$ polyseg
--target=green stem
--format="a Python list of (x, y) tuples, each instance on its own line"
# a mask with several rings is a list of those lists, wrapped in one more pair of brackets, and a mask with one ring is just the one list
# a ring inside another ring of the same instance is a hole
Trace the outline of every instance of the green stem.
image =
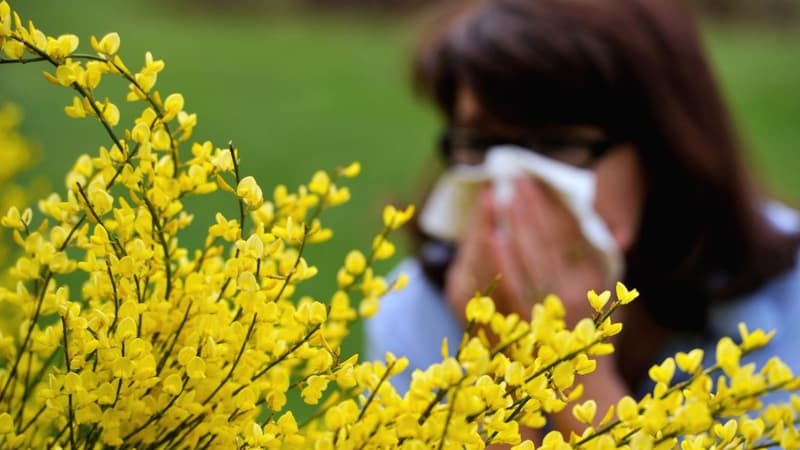
[(0, 390), (0, 402), (4, 399), (6, 392), (14, 379), (16, 378), (17, 371), (22, 357), (26, 350), (31, 338), (33, 330), (37, 325), (47, 286), (52, 277), (52, 272), (48, 271), (42, 287), (39, 293), (39, 297), (37, 301), (36, 309), (26, 332), (25, 337), (16, 357), (2, 390)]
[(448, 409), (448, 413), (445, 421), (441, 439), (439, 443), (438, 450), (443, 450), (450, 422), (453, 414), (457, 396), (459, 391), (460, 382), (454, 389), (451, 401)]
[[(118, 148), (124, 152), (124, 148), (115, 134), (95, 104), (93, 97), (82, 87), (76, 83), (74, 81), (71, 86), (87, 99), (109, 136)], [(12, 38), (20, 42), (33, 52), (39, 55), (42, 61), (49, 61), (53, 66), (58, 67), (60, 64), (40, 49), (31, 43), (12, 35)], [(110, 183), (112, 183), (121, 172), (121, 168), (120, 167)], [(130, 154), (128, 160), (130, 160)]]
[[(241, 180), (240, 175), (237, 153), (233, 145), (233, 141), (229, 141), (229, 150), (231, 157), (234, 169), (234, 173), (236, 184), (236, 189), (238, 189), (238, 186)], [(240, 239), (244, 239), (245, 204), (243, 200), (237, 195), (238, 205), (240, 220), (239, 219), (240, 233)]]
[(366, 411), (376, 396), (379, 389), (386, 381), (390, 377), (392, 369), (396, 363), (394, 360), (387, 368), (385, 372), (382, 376), (375, 388), (373, 389), (358, 416), (357, 421), (360, 421), (363, 417)]
[[(30, 376), (32, 368), (33, 352), (28, 352), (27, 366), (22, 384), (23, 388), (22, 397), (19, 407), (18, 413), (15, 418), (14, 422), (18, 428), (22, 421), (24, 410), (26, 405), (26, 401), (29, 394), (29, 388)], [(12, 410), (9, 404), (9, 412)], [(12, 395), (9, 400), (14, 397), (12, 393)]]
[[(309, 340), (311, 336), (319, 330), (322, 324), (317, 324), (300, 340), (274, 360), (272, 361), (265, 367), (251, 378), (251, 381), (254, 381), (259, 378), (265, 374), (273, 367), (279, 363), (284, 360), (292, 353), (298, 349), (301, 345)], [(241, 387), (234, 393), (238, 393), (242, 387)]]
[[(21, 422), (24, 411), (24, 407), (27, 402), (27, 395), (29, 395), (33, 387), (39, 384), (43, 376), (45, 371), (52, 363), (58, 352), (56, 348), (44, 362), (42, 366), (33, 378), (34, 379), (27, 384), (28, 388), (24, 392), (20, 409), (18, 413), (19, 419)], [(34, 416), (22, 429), (18, 434), (23, 434), (25, 429), (27, 429), (37, 417), (41, 414), (42, 410), (39, 410)]]
[(107, 273), (109, 277), (112, 288), (114, 300), (114, 317), (111, 324), (109, 328), (109, 334), (113, 335), (118, 319), (119, 303), (119, 299), (115, 279), (113, 274), (111, 268), (110, 262), (106, 258), (106, 263)]
[(167, 242), (165, 233), (159, 220), (159, 216), (153, 205), (148, 198), (143, 186), (139, 185), (142, 189), (142, 198), (151, 216), (153, 225), (156, 231), (156, 234), (164, 254), (164, 261), (166, 284), (165, 299), (169, 300), (171, 295), (172, 287), (172, 280), (171, 261), (168, 242)]
[[(68, 415), (69, 437), (70, 447), (75, 450), (74, 421), (74, 414), (72, 398), (71, 392), (68, 396)], [(68, 373), (71, 373), (71, 366), (69, 354), (68, 335), (68, 331), (66, 322), (66, 318), (62, 316), (61, 319), (64, 344), (64, 349), (65, 365)]]
[(163, 353), (162, 357), (157, 366), (156, 374), (157, 376), (161, 373), (169, 355), (171, 355), (174, 348), (183, 329), (185, 325), (188, 321), (188, 317), (193, 304), (191, 300), (188, 305), (181, 321), (177, 329), (174, 334), (173, 338), (170, 344), (168, 349)]
[(154, 414), (144, 423), (138, 427), (127, 434), (123, 439), (123, 441), (129, 441), (131, 438), (151, 424), (161, 418), (174, 404), (183, 392), (185, 388), (186, 384), (188, 380), (188, 376), (184, 374), (182, 378), (182, 386), (180, 391), (171, 398), (167, 405), (158, 412)]
[(4, 59), (0, 58), (0, 64), (11, 64), (15, 63), (24, 64), (34, 62), (44, 61), (48, 61), (48, 58), (42, 57), (35, 57), (33, 58), (22, 58), (17, 60), (13, 59)]
[[(177, 154), (177, 145), (168, 124), (164, 120), (164, 112), (160, 105), (157, 104), (151, 95), (144, 90), (133, 75), (132, 75), (122, 67), (112, 60), (93, 55), (85, 54), (75, 53), (69, 56), (74, 59), (83, 59), (104, 62), (114, 67), (120, 75), (134, 86), (145, 98), (147, 103), (152, 107), (156, 114), (157, 118), (163, 125), (170, 138), (170, 146), (172, 154), (173, 164), (173, 176), (177, 177), (179, 165)], [(151, 129), (155, 125), (155, 121), (150, 127)]]
[(234, 371), (238, 366), (238, 364), (246, 348), (255, 326), (258, 314), (254, 312), (252, 319), (242, 343), (242, 344), (229, 370), (225, 376), (210, 395), (205, 399), (203, 403), (207, 404), (232, 377)]

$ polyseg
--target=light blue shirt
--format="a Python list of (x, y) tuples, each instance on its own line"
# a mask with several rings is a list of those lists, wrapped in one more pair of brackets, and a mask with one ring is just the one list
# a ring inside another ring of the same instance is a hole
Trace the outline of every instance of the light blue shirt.
[[(463, 326), (451, 311), (441, 291), (426, 278), (418, 261), (411, 258), (402, 262), (394, 271), (408, 274), (409, 282), (404, 290), (390, 293), (382, 300), (379, 312), (366, 323), (367, 360), (383, 359), (385, 352), (391, 352), (398, 356), (406, 356), (409, 360), (409, 368), (392, 379), (393, 386), (401, 393), (408, 390), (414, 369), (424, 369), (441, 360), (441, 343), (444, 338), (448, 339), (449, 354), (455, 355), (463, 333)], [(760, 328), (767, 332), (773, 329), (777, 332), (768, 346), (743, 358), (743, 362), (755, 362), (759, 369), (770, 357), (779, 356), (796, 374), (800, 373), (800, 281), (800, 260), (794, 268), (772, 280), (756, 291), (731, 302), (712, 306), (709, 312), (709, 329), (705, 335), (676, 334), (664, 346), (659, 361), (678, 352), (699, 348), (705, 351), (705, 367), (715, 364), (716, 342), (727, 335), (739, 342), (738, 324), (743, 321), (750, 331)], [(766, 206), (766, 213), (778, 228), (786, 230), (800, 229), (800, 220), (794, 211), (770, 204)], [(767, 403), (788, 400), (787, 393), (774, 393), (765, 399)], [(644, 379), (634, 394), (641, 396), (651, 388), (652, 382)]]

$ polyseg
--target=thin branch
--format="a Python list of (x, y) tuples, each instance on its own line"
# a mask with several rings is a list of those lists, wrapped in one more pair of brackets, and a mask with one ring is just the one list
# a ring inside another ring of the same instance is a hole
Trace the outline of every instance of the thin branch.
[[(68, 415), (69, 437), (70, 447), (75, 450), (74, 421), (74, 415), (72, 393), (68, 394)], [(68, 331), (66, 322), (66, 318), (62, 316), (61, 319), (63, 333), (65, 365), (68, 373), (71, 373), (71, 366), (69, 354), (68, 335)]]
[[(233, 164), (234, 168), (234, 173), (237, 189), (241, 180), (240, 175), (237, 154), (231, 140), (229, 143), (229, 150)], [(239, 213), (240, 218), (239, 222), (240, 230), (240, 239), (244, 238), (245, 205), (243, 200), (237, 196)]]
[(0, 390), (0, 402), (4, 399), (7, 390), (16, 376), (19, 364), (24, 353), (31, 338), (33, 330), (37, 325), (48, 284), (52, 277), (52, 272), (48, 271), (42, 287), (41, 288), (37, 302), (36, 309), (26, 332), (25, 337), (16, 357), (2, 390)]
[(385, 372), (374, 389), (373, 389), (364, 406), (361, 410), (357, 419), (359, 422), (363, 417), (367, 409), (370, 405), (376, 396), (379, 389), (386, 381), (391, 375), (391, 371), (396, 363), (394, 360), (387, 368)]
[(140, 185), (142, 192), (142, 198), (146, 206), (150, 213), (155, 230), (164, 254), (164, 260), (166, 284), (165, 300), (169, 300), (171, 294), (172, 286), (171, 260), (170, 256), (169, 247), (157, 213), (154, 206), (147, 197), (147, 193), (144, 191), (144, 187)]

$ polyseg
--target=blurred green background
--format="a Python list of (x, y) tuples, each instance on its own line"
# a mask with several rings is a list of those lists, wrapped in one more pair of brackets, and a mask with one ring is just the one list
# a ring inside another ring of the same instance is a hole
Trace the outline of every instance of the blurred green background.
[[(436, 114), (415, 99), (408, 85), (408, 65), (416, 37), (426, 16), (406, 10), (402, 14), (341, 12), (329, 10), (289, 8), (286, 2), (267, 8), (216, 1), (175, 3), (150, 1), (116, 2), (85, 0), (79, 2), (15, 1), (11, 5), (49, 34), (74, 33), (82, 38), (82, 49), (89, 51), (88, 37), (117, 30), (122, 38), (121, 55), (133, 71), (141, 67), (147, 49), (167, 63), (157, 85), (163, 96), (176, 91), (184, 94), (187, 110), (200, 116), (193, 140), (209, 140), (222, 147), (231, 139), (240, 149), (244, 175), (255, 175), (268, 195), (279, 182), (292, 187), (307, 180), (316, 169), (337, 167), (358, 159), (363, 165), (362, 175), (351, 184), (353, 202), (327, 214), (327, 224), (336, 230), (335, 240), (309, 250), (309, 260), (322, 270), (307, 292), (321, 297), (334, 291), (336, 269), (349, 248), (366, 248), (380, 225), (380, 212), (385, 202), (414, 202), (420, 177), (434, 162), (431, 142), (438, 126)], [(713, 60), (750, 153), (751, 162), (768, 187), (787, 200), (800, 199), (800, 154), (796, 144), (800, 139), (800, 26), (793, 22), (775, 26), (763, 23), (703, 21), (703, 30)], [(47, 177), (53, 188), (63, 192), (63, 175), (79, 153), (95, 153), (99, 144), (109, 145), (106, 137), (95, 121), (68, 119), (62, 108), (71, 101), (71, 91), (48, 84), (41, 76), (44, 65), (0, 65), (0, 102), (12, 101), (24, 107), (23, 131), (40, 145), (42, 158), (33, 175)], [(187, 205), (196, 214), (195, 234), (203, 236), (217, 209), (234, 217), (235, 205), (228, 196), (213, 196)], [(127, 88), (123, 83), (109, 79), (99, 92), (120, 103)], [(363, 339), (358, 326), (348, 342), (348, 352), (359, 350)], [(122, 125), (131, 122), (135, 109), (123, 109)], [(399, 260), (400, 255), (380, 267), (386, 270)]]

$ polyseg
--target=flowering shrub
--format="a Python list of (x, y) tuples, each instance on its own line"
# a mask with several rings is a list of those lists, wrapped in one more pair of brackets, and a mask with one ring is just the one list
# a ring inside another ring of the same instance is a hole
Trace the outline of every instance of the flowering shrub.
[[(739, 363), (742, 355), (766, 344), (771, 335), (742, 327), (740, 344), (726, 337), (718, 344), (716, 365), (702, 367), (703, 352), (680, 353), (649, 370), (656, 389), (640, 400), (627, 397), (599, 416), (595, 401), (581, 399), (580, 375), (594, 371), (596, 358), (614, 351), (608, 340), (623, 328), (611, 315), (639, 295), (618, 283), (615, 294), (589, 292), (587, 299), (597, 313), (568, 330), (561, 301), (552, 296), (533, 307), (530, 322), (497, 313), (491, 298), (478, 294), (467, 306), (468, 329), (456, 355), (448, 355), (444, 345), (442, 362), (414, 374), (409, 392), (400, 396), (387, 380), (407, 367), (407, 359), (388, 354), (385, 361), (365, 362), (341, 353), (340, 344), (353, 321), (375, 313), (382, 295), (405, 284), (405, 277), (388, 281), (373, 272), (372, 263), (393, 255), (389, 234), (409, 220), (414, 209), (385, 208), (382, 228), (366, 253), (355, 250), (346, 255), (329, 298), (297, 297), (296, 286), (319, 272), (303, 258), (305, 247), (332, 237), (321, 221), (324, 211), (348, 201), (350, 191), (340, 183), (359, 174), (358, 163), (317, 174), (295, 191), (279, 185), (268, 200), (254, 177), (241, 177), (239, 150), (195, 142), (186, 156), (180, 153), (197, 123), (178, 92), (163, 97), (154, 87), (164, 62), (147, 53), (143, 68), (132, 72), (118, 55), (120, 39), (115, 32), (91, 41), (92, 54), (76, 53), (79, 41), (75, 35), (48, 36), (29, 22), (26, 26), (5, 1), (0, 4), (0, 41), (6, 62), (41, 62), (50, 66), (45, 79), (76, 92), (65, 112), (71, 117), (98, 120), (110, 140), (93, 156), (81, 155), (66, 176), (66, 191), (39, 201), (37, 213), (11, 207), (2, 219), (22, 252), (10, 270), (17, 283), (0, 291), (0, 299), (22, 313), (18, 334), (0, 339), (0, 442), (3, 447), (123, 448), (482, 448), (488, 443), (505, 443), (532, 450), (533, 442), (520, 442), (519, 426), (544, 428), (547, 415), (568, 408), (587, 428), (580, 434), (547, 433), (540, 448), (672, 448), (727, 448), (800, 447), (796, 425), (800, 399), (761, 410), (760, 397), (772, 391), (798, 389), (800, 382), (778, 358), (759, 369)], [(194, 223), (183, 203), (186, 197), (203, 195), (218, 189), (228, 190), (239, 207), (238, 218), (217, 214), (202, 248), (190, 250), (180, 245), (181, 232)], [(128, 87), (127, 100), (142, 103), (141, 113), (128, 128), (119, 129), (119, 109), (110, 99), (95, 97), (95, 88), (108, 76), (122, 78)], [(301, 424), (286, 407), (288, 392), (295, 390), (319, 411)], [(80, 292), (71, 292), (65, 282), (66, 275), (82, 279)], [(672, 383), (677, 369), (686, 374), (685, 381)]]

